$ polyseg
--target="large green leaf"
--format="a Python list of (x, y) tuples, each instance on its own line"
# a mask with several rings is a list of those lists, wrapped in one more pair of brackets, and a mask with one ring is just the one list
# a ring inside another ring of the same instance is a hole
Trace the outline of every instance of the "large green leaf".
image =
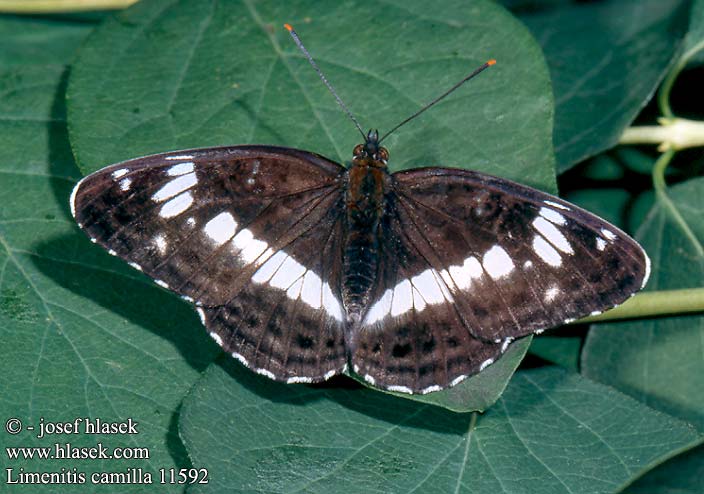
[[(583, 372), (588, 376), (618, 388), (650, 406), (689, 421), (704, 431), (704, 351), (704, 315), (682, 315), (651, 320), (601, 324), (594, 327), (587, 338), (582, 357)], [(700, 287), (704, 278), (704, 193), (704, 179), (699, 178), (673, 187), (668, 192), (675, 209), (663, 201), (656, 203), (639, 233), (639, 238), (651, 256), (654, 268), (648, 290), (676, 288)], [(630, 490), (639, 493), (656, 494), (701, 492), (704, 448), (700, 447), (666, 463), (636, 483)], [(677, 221), (675, 215), (679, 215), (683, 222)]]
[(701, 45), (704, 41), (704, 0), (694, 0), (692, 4), (691, 10), (689, 30), (685, 39), (684, 46), (684, 52), (695, 49), (699, 51), (699, 54), (694, 59), (700, 64), (704, 59), (701, 49)]
[(102, 26), (81, 51), (69, 87), (69, 110), (72, 144), (82, 170), (88, 172), (122, 159), (153, 152), (190, 147), (247, 143), (278, 144), (316, 151), (338, 161), (350, 160), (352, 147), (362, 139), (283, 28), (284, 21), (292, 23), (331, 82), (363, 124), (387, 130), (491, 57), (499, 63), (388, 139), (392, 170), (427, 165), (457, 166), (483, 170), (553, 190), (553, 162), (551, 146), (552, 104), (550, 82), (540, 50), (526, 29), (501, 8), (488, 1), (467, 2), (458, 0), (443, 3), (442, 9), (431, 9), (421, 0), (374, 3), (358, 1), (320, 3), (307, 0), (285, 2), (217, 2), (213, 0), (164, 0), (139, 3)]
[(543, 47), (549, 66), (554, 89), (556, 108), (554, 141), (559, 171), (563, 171), (582, 160), (615, 145), (625, 128), (630, 125), (636, 116), (651, 97), (672, 62), (678, 54), (678, 48), (687, 30), (689, 2), (684, 0), (613, 0), (598, 2), (578, 2), (521, 16)]
[(82, 18), (31, 18), (5, 16), (0, 19), (0, 38), (2, 42), (2, 50), (0, 50), (0, 67), (8, 67), (24, 65), (62, 65), (69, 63), (79, 45), (95, 27), (94, 23)]
[(649, 472), (628, 488), (627, 492), (633, 494), (701, 494), (704, 490), (704, 444), (673, 458)]
[(485, 414), (455, 414), (433, 407), (364, 390), (315, 389), (281, 385), (244, 371), (227, 361), (222, 367), (212, 366), (184, 403), (179, 422), (181, 433), (194, 466), (208, 468), (211, 483), (191, 486), (188, 492), (305, 492), (309, 493), (400, 492), (545, 493), (549, 492), (596, 493), (615, 493), (627, 482), (668, 455), (695, 442), (698, 435), (684, 423), (654, 411), (609, 388), (553, 367), (517, 373), (496, 405)]
[[(541, 54), (528, 32), (501, 8), (489, 2), (447, 2), (440, 11), (429, 14), (424, 2), (373, 5), (362, 2), (323, 5), (307, 1), (288, 3), (284, 10), (279, 3), (163, 1), (141, 3), (102, 26), (82, 49), (72, 75), (69, 93), (70, 124), (73, 148), (84, 171), (91, 171), (111, 162), (155, 151), (231, 143), (269, 143), (301, 147), (326, 154), (343, 161), (360, 138), (281, 25), (285, 20), (294, 23), (324, 71), (361, 121), (380, 121), (387, 129), (492, 55), (501, 62), (389, 140), (392, 168), (434, 164), (466, 166), (514, 178), (548, 190), (555, 190), (551, 145), (551, 102), (549, 82)], [(448, 394), (421, 398), (457, 410), (483, 410), (497, 399), (527, 349), (525, 340), (478, 381), (468, 382)], [(369, 19), (352, 30), (348, 28), (359, 18)], [(506, 80), (519, 80), (519, 84), (506, 85)]]
[[(704, 432), (704, 353), (701, 345), (704, 340), (704, 315), (683, 315), (674, 317), (665, 317), (644, 321), (618, 322), (597, 325), (590, 331), (582, 356), (582, 371), (589, 377), (618, 388), (649, 405), (694, 423)], [(700, 287), (704, 278), (704, 179), (698, 178), (673, 187), (668, 192), (674, 204), (676, 214), (680, 215), (692, 235), (686, 233), (674, 218), (672, 209), (661, 201), (655, 205), (639, 233), (638, 237), (650, 256), (653, 264), (652, 276), (647, 286), (647, 290), (662, 290)]]
[[(76, 468), (81, 472), (122, 471), (135, 464), (135, 460), (10, 460), (5, 447), (50, 447), (55, 443), (79, 446), (132, 447), (148, 448), (149, 458), (136, 465), (155, 474), (157, 468), (188, 467), (188, 460), (175, 430), (175, 414), (183, 396), (217, 351), (195, 329), (199, 324), (189, 308), (98, 249), (86, 248), (86, 239), (72, 220), (67, 203), (72, 187), (80, 175), (72, 159), (67, 136), (63, 100), (68, 58), (85, 26), (80, 26), (75, 32), (63, 31), (64, 37), (36, 34), (55, 55), (51, 66), (19, 61), (0, 68), (0, 235), (0, 336), (4, 350), (0, 365), (0, 414), (4, 422), (12, 417), (20, 419), (25, 429), (16, 436), (3, 432), (1, 462), (3, 492), (152, 492), (150, 485), (113, 485), (80, 487), (56, 484), (6, 486), (8, 474), (15, 479), (23, 467), (26, 472), (59, 472)], [(139, 435), (55, 435), (38, 439), (41, 417), (47, 422), (73, 422), (77, 417), (119, 422), (131, 418), (138, 423)], [(36, 22), (0, 21), (0, 30), (9, 46), (19, 46)], [(160, 492), (180, 492), (179, 486), (159, 486)], [(35, 49), (41, 51), (42, 43), (36, 42)]]

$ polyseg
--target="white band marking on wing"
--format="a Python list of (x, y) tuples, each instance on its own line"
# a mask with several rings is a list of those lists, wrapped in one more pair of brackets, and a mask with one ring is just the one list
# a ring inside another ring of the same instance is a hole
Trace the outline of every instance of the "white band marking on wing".
[(195, 173), (188, 173), (188, 174), (176, 177), (168, 182), (152, 195), (152, 199), (156, 202), (161, 202), (170, 198), (178, 195), (194, 186), (198, 181)]
[(485, 270), (492, 278), (497, 279), (503, 278), (512, 272), (514, 268), (514, 264), (507, 252), (501, 247), (496, 245), (484, 254), (482, 264)]
[(207, 222), (203, 229), (204, 233), (213, 241), (216, 246), (220, 246), (230, 240), (235, 234), (237, 227), (237, 223), (232, 215), (228, 212), (222, 212)]
[(568, 254), (575, 254), (570, 244), (567, 239), (554, 224), (546, 220), (545, 218), (538, 216), (532, 222), (533, 227), (542, 235), (554, 246), (561, 251)]
[(194, 168), (194, 162), (183, 162), (170, 167), (167, 171), (167, 175), (172, 176), (178, 176), (193, 172)]
[(559, 267), (562, 263), (562, 258), (558, 251), (541, 236), (536, 234), (533, 239), (532, 246), (536, 254), (546, 263), (555, 267)]
[(193, 198), (190, 192), (187, 191), (171, 199), (162, 206), (159, 215), (163, 218), (169, 218), (177, 216), (190, 207), (193, 202)]

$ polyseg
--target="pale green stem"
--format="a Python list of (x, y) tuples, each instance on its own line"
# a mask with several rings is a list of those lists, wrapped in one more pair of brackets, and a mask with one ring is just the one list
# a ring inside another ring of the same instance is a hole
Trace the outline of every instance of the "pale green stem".
[(672, 88), (679, 74), (686, 66), (692, 57), (704, 49), (704, 39), (684, 53), (676, 62), (665, 78), (658, 92), (658, 105), (663, 116), (659, 120), (660, 126), (637, 126), (626, 129), (620, 139), (620, 144), (659, 144), (658, 148), (662, 153), (668, 149), (680, 149), (704, 146), (704, 123), (675, 117), (670, 106), (669, 99)]
[(696, 288), (692, 289), (668, 290), (639, 293), (624, 303), (615, 308), (596, 316), (589, 316), (574, 322), (573, 324), (599, 322), (620, 319), (660, 316), (704, 311), (704, 288)]
[(679, 150), (687, 148), (704, 146), (704, 122), (695, 121), (687, 119), (674, 117), (676, 118), (659, 118), (660, 126), (635, 126), (626, 129), (619, 140), (619, 144), (658, 144), (658, 150), (663, 152), (669, 149)]
[[(659, 205), (670, 217), (688, 239), (700, 257), (704, 257), (704, 248), (668, 195), (665, 177), (665, 171), (677, 150), (686, 148), (704, 146), (704, 123), (675, 117), (669, 103), (670, 92), (677, 77), (694, 55), (704, 49), (704, 39), (682, 55), (667, 75), (658, 93), (658, 103), (660, 110), (664, 116), (658, 119), (660, 126), (639, 126), (626, 129), (620, 140), (620, 144), (658, 144), (658, 149), (663, 153), (655, 163), (652, 173), (653, 185)], [(576, 322), (591, 322), (618, 319), (704, 311), (704, 288), (689, 289), (640, 293), (625, 303), (601, 315), (584, 318)]]
[(0, 13), (30, 14), (47, 13), (61, 13), (83, 11), (112, 10), (127, 8), (138, 0), (0, 0)]

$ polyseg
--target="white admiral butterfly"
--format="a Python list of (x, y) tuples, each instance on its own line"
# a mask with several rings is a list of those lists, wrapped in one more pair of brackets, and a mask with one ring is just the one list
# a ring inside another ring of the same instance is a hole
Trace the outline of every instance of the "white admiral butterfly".
[[(615, 226), (561, 199), (511, 181), (461, 169), (425, 168), (388, 173), (388, 153), (373, 130), (355, 150), (350, 169), (316, 154), (295, 149), (269, 146), (241, 146), (199, 149), (158, 154), (115, 164), (83, 178), (72, 191), (71, 206), (76, 221), (92, 240), (192, 303), (215, 341), (245, 365), (270, 378), (287, 382), (320, 382), (351, 368), (369, 383), (388, 390), (421, 394), (452, 386), (497, 360), (512, 340), (619, 305), (647, 282), (650, 260), (639, 245)], [(310, 61), (315, 65), (293, 31), (289, 30)], [(465, 81), (488, 66), (490, 62), (468, 76)]]

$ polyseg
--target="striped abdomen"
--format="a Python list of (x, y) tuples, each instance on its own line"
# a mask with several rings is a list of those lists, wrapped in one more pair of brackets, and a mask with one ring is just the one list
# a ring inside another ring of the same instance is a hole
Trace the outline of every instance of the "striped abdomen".
[(342, 282), (342, 297), (350, 322), (358, 321), (362, 316), (362, 311), (368, 306), (377, 275), (379, 255), (380, 225), (384, 207), (384, 192), (385, 170), (363, 162), (354, 164), (349, 173), (349, 185), (346, 198), (347, 214), (347, 235), (343, 259), (344, 272)]

